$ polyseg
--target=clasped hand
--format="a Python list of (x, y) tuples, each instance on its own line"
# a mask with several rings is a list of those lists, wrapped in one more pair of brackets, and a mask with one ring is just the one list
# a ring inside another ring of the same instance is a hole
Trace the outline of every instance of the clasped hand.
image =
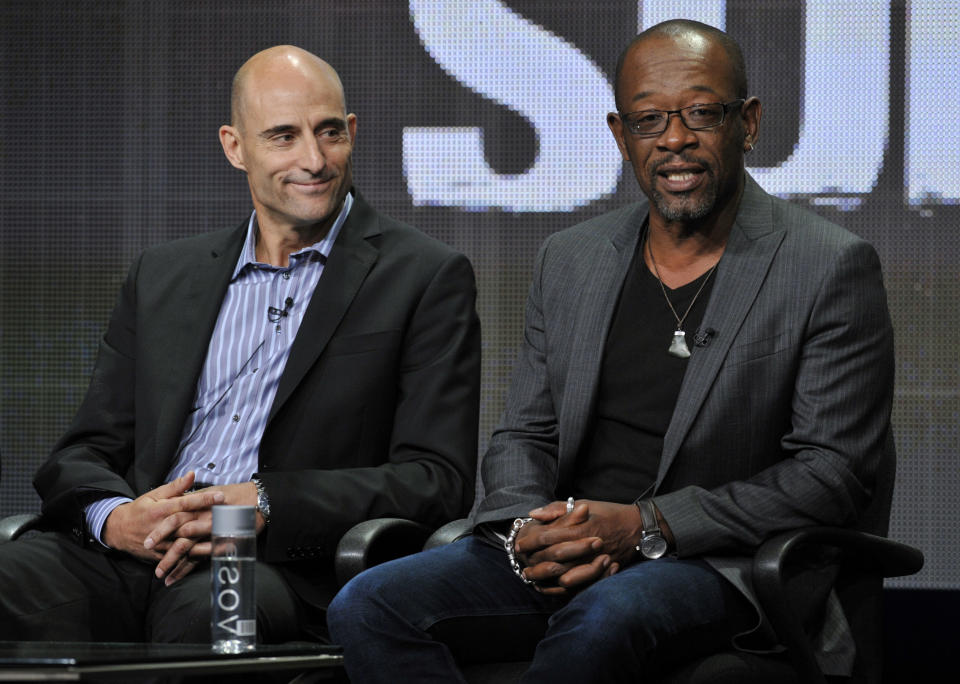
[(524, 577), (536, 582), (537, 589), (543, 594), (564, 595), (585, 587), (600, 579), (614, 574), (633, 557), (642, 526), (637, 508), (633, 505), (587, 500), (579, 500), (571, 512), (566, 513), (566, 502), (558, 501), (534, 510), (528, 515), (535, 519), (523, 527), (515, 542), (516, 555), (525, 564)]
[[(155, 573), (158, 578), (163, 578), (168, 586), (190, 573), (203, 558), (209, 557), (211, 550), (212, 506), (220, 504), (251, 505), (256, 504), (256, 488), (251, 482), (209, 487), (190, 493), (196, 475), (191, 472), (186, 475), (147, 492), (131, 502), (119, 506), (112, 511), (105, 522), (102, 535), (105, 543), (111, 548), (126, 552), (145, 561), (157, 562)], [(257, 534), (264, 526), (262, 517), (257, 514)]]

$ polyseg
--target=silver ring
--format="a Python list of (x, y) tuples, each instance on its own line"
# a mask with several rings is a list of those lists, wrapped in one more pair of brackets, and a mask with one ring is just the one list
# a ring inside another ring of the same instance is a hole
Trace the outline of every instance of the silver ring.
[(571, 513), (574, 509), (575, 504), (574, 499), (573, 497), (569, 497), (567, 500), (566, 505), (566, 512), (567, 514)]

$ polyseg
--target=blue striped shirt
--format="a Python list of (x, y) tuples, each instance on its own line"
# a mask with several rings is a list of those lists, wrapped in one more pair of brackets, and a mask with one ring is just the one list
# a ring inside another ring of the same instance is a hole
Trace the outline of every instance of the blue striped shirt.
[[(292, 345), (332, 247), (353, 203), (352, 195), (347, 194), (340, 214), (323, 239), (290, 255), (287, 267), (279, 267), (257, 262), (255, 213), (251, 216), (244, 245), (222, 304), (173, 465), (167, 475), (168, 482), (195, 470), (197, 483), (221, 485), (248, 481), (258, 468), (258, 451), (271, 406)], [(93, 502), (84, 510), (88, 529), (99, 541), (105, 519), (115, 507), (131, 500), (125, 497), (110, 497)]]

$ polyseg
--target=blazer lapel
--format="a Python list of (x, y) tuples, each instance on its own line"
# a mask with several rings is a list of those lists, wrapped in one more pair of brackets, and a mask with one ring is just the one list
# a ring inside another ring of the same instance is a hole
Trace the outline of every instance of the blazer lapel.
[(379, 249), (372, 244), (370, 239), (380, 234), (379, 222), (376, 212), (355, 191), (354, 204), (335, 242), (290, 351), (287, 363), (280, 380), (268, 420), (272, 419), (281, 408), (307, 372), (319, 358), (362, 285), (368, 273), (379, 257)]
[(657, 487), (664, 478), (697, 415), (743, 321), (753, 304), (784, 236), (783, 231), (774, 229), (770, 198), (748, 174), (737, 216), (717, 271), (715, 284), (701, 324), (701, 329), (712, 328), (717, 332), (709, 346), (695, 348), (687, 367), (672, 418), (665, 437), (657, 479)]
[(178, 310), (178, 316), (169, 323), (177, 328), (175, 351), (169, 358), (178, 360), (167, 369), (171, 381), (166, 385), (171, 389), (161, 406), (157, 421), (157, 452), (162, 458), (172, 459), (181, 435), (187, 414), (196, 391), (196, 386), (225, 294), (245, 240), (248, 224), (246, 220), (239, 228), (216, 235), (209, 249), (184, 257), (190, 261), (177, 273), (188, 273), (190, 281), (182, 306)]
[(620, 292), (634, 254), (647, 206), (641, 202), (616, 218), (617, 224), (607, 239), (599, 242), (592, 256), (584, 261), (589, 268), (571, 290), (578, 298), (577, 311), (582, 312), (568, 336), (572, 343), (568, 361), (568, 371), (565, 383), (568, 388), (583, 388), (583, 391), (566, 392), (559, 419), (563, 438), (559, 455), (559, 482), (567, 481), (586, 430), (598, 386), (604, 347)]

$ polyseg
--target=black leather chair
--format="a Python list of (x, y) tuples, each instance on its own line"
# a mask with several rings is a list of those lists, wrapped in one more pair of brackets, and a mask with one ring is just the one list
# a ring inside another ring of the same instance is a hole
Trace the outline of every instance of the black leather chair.
[[(754, 557), (754, 580), (759, 599), (785, 651), (779, 654), (762, 655), (730, 650), (687, 664), (661, 679), (662, 684), (725, 684), (774, 683), (823, 684), (828, 681), (819, 668), (803, 616), (809, 613), (809, 597), (803, 588), (811, 573), (835, 575), (834, 585), (851, 625), (858, 652), (855, 677), (836, 680), (876, 684), (880, 682), (882, 631), (882, 578), (911, 575), (923, 567), (923, 554), (917, 549), (885, 538), (853, 530), (828, 527), (809, 527), (777, 535), (760, 546)], [(428, 528), (407, 520), (391, 518), (367, 521), (354, 527), (341, 539), (336, 558), (337, 579), (342, 583), (369, 566), (425, 548), (452, 542), (470, 532), (465, 520), (457, 520), (432, 533)], [(516, 682), (528, 663), (520, 661), (465, 665), (464, 673), (469, 682)]]
[(0, 543), (2, 543), (13, 540), (31, 530), (36, 529), (40, 519), (38, 515), (32, 514), (20, 514), (10, 516), (0, 519)]

